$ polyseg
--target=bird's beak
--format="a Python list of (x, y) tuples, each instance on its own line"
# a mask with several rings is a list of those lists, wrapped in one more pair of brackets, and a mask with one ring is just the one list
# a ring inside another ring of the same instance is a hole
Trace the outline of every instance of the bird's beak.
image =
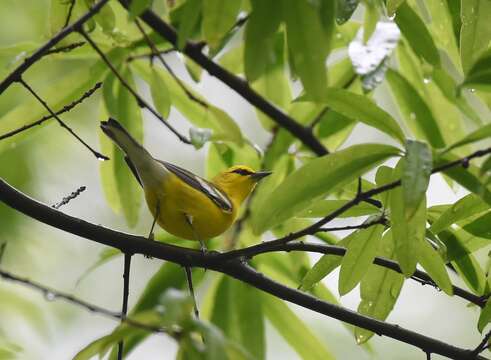
[(256, 172), (250, 175), (250, 178), (257, 182), (266, 177), (272, 174), (272, 172), (268, 171), (258, 171), (260, 172)]

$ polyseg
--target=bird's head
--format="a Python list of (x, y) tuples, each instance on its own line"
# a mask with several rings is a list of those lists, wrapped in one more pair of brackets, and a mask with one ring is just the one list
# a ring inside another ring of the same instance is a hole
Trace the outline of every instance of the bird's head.
[(258, 181), (271, 174), (271, 172), (261, 171), (255, 171), (248, 166), (238, 165), (226, 170), (217, 175), (212, 181), (230, 197), (232, 201), (239, 205), (241, 204), (254, 188)]

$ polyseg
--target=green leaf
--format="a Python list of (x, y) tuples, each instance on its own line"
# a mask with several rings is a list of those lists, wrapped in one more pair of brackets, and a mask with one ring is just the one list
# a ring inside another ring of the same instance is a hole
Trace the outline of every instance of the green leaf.
[(372, 144), (362, 144), (353, 146), (337, 152), (313, 160), (297, 170), (286, 178), (266, 199), (264, 203), (269, 205), (258, 209), (257, 219), (252, 223), (255, 233), (258, 234), (279, 224), (293, 216), (310, 205), (311, 201), (320, 196), (325, 196), (340, 187), (352, 181), (379, 163), (398, 154), (399, 150), (393, 146)]
[(341, 25), (348, 21), (351, 17), (359, 4), (360, 0), (336, 0), (337, 5), (336, 8), (336, 21), (338, 25)]
[(420, 244), (419, 249), (419, 262), (421, 265), (435, 282), (438, 286), (441, 289), (448, 295), (453, 295), (453, 287), (447, 272), (446, 267), (444, 262), (438, 253), (427, 241), (423, 240)]
[(429, 107), (413, 86), (401, 75), (396, 70), (388, 69), (386, 76), (392, 92), (399, 106), (401, 112), (407, 124), (411, 127), (418, 137), (422, 137), (435, 148), (443, 148), (445, 144), (441, 131)]
[(331, 34), (327, 34), (323, 28), (319, 14), (321, 8), (319, 3), (314, 4), (301, 0), (291, 0), (284, 9), (287, 33), (289, 53), (291, 57), (290, 62), (301, 80), (305, 91), (316, 100), (320, 100), (325, 96), (327, 84), (326, 59), (329, 49), (329, 41)]
[[(275, 51), (274, 40), (273, 35), (277, 30), (281, 20), (281, 7), (282, 3), (274, 0), (256, 0), (251, 1), (253, 9), (246, 24), (244, 45), (244, 68), (247, 79), (252, 82), (260, 78), (262, 74), (266, 72), (271, 63), (278, 55)], [(280, 56), (283, 57), (283, 52)]]
[[(117, 151), (112, 161), (114, 161), (114, 173), (116, 185), (120, 200), (124, 216), (129, 227), (133, 227), (137, 225), (142, 199), (142, 191), (140, 186), (128, 166), (121, 151)], [(118, 110), (118, 114), (117, 119), (139, 143), (143, 143), (143, 126), (140, 108), (132, 94), (124, 86), (119, 86), (119, 90), (117, 94)], [(131, 74), (127, 69), (122, 74), (126, 82), (133, 88), (136, 88)]]
[(202, 0), (187, 0), (182, 7), (178, 30), (177, 33), (177, 49), (182, 50), (186, 43), (193, 34), (197, 26), (200, 19), (202, 7)]
[(484, 238), (491, 239), (491, 212), (487, 212), (463, 227), (464, 230), (473, 235)]
[(387, 6), (386, 4), (388, 16), (391, 17), (395, 15), (397, 10), (399, 6), (405, 2), (405, 0), (387, 0)]
[(153, 102), (158, 111), (164, 119), (167, 119), (169, 115), (171, 106), (171, 96), (164, 80), (160, 73), (152, 69), (152, 75), (150, 83), (150, 89), (152, 97)]
[(222, 39), (233, 26), (235, 22), (241, 6), (241, 1), (237, 0), (233, 1), (225, 0), (203, 0), (202, 9), (203, 13), (202, 30), (204, 36), (208, 44), (212, 49), (218, 47)]
[(451, 225), (461, 220), (468, 218), (484, 211), (489, 208), (489, 205), (476, 195), (471, 193), (460, 199), (456, 202), (449, 208), (441, 214), (439, 218), (431, 224), (430, 230), (435, 233), (438, 233), (447, 228)]
[[(424, 239), (426, 218), (426, 202), (424, 198), (420, 201), (419, 206), (412, 217), (408, 218), (402, 186), (391, 191), (390, 196), (391, 221), (392, 227), (392, 232), (396, 243), (395, 252), (396, 257), (405, 276), (408, 277), (412, 275), (416, 268), (418, 251), (420, 244)], [(394, 172), (394, 180), (401, 177), (404, 159), (402, 158)]]
[(378, 225), (357, 231), (347, 246), (347, 251), (342, 260), (341, 265), (338, 286), (340, 295), (344, 295), (353, 289), (360, 281), (366, 273), (375, 258), (378, 245), (381, 239), (384, 228), (382, 225)]
[(380, 18), (380, 14), (379, 10), (375, 1), (364, 1), (365, 9), (363, 29), (363, 43), (367, 43), (373, 34), (375, 30)]
[(420, 203), (424, 198), (427, 190), (432, 169), (432, 154), (426, 143), (408, 140), (406, 146), (406, 154), (404, 158), (402, 174), (402, 186), (404, 199), (406, 218), (410, 219), (418, 208)]
[(130, 19), (134, 19), (135, 18), (141, 14), (146, 10), (152, 6), (153, 0), (132, 0), (129, 7), (129, 15)]
[(185, 61), (185, 66), (188, 73), (193, 80), (197, 83), (199, 83), (201, 78), (202, 72), (203, 70), (201, 66), (197, 64), (192, 60), (186, 56)]
[[(345, 205), (349, 200), (318, 200), (310, 206), (298, 214), (297, 215), (298, 217), (311, 218), (318, 218), (323, 217), (333, 211)], [(340, 215), (339, 218), (350, 217), (356, 217), (370, 215), (378, 213), (380, 210), (375, 206), (368, 203), (361, 203), (352, 207), (348, 210)]]
[(489, 125), (485, 125), (478, 129), (472, 132), (466, 136), (461, 140), (447, 147), (444, 152), (446, 152), (459, 147), (475, 142), (491, 137), (491, 124), (487, 124)]
[(268, 319), (278, 332), (298, 354), (303, 360), (334, 360), (334, 357), (317, 337), (293, 311), (282, 301), (270, 295), (264, 294), (262, 298), (265, 313)]
[(83, 272), (81, 276), (77, 279), (76, 284), (77, 287), (83, 279), (84, 280), (92, 271), (118, 256), (123, 254), (122, 253), (119, 249), (110, 247), (106, 247), (99, 253), (97, 261), (92, 264), (88, 269)]
[(259, 360), (265, 358), (265, 334), (262, 305), (262, 298), (258, 290), (237, 280), (224, 276), (220, 281), (215, 293), (213, 309), (211, 315), (211, 321), (221, 329), (228, 338), (234, 340), (248, 350), (254, 358)]
[(487, 49), (491, 40), (491, 25), (489, 22), (489, 15), (491, 12), (491, 3), (487, 0), (466, 0), (461, 3), (461, 12), (462, 26), (460, 36), (460, 53), (463, 69), (466, 74), (474, 62), (479, 56), (484, 49)]
[[(286, 108), (291, 101), (291, 92), (289, 80), (285, 72), (284, 59), (285, 50), (284, 47), (284, 38), (283, 33), (278, 33), (270, 39), (270, 44), (271, 48), (264, 65), (264, 73), (251, 85), (256, 91), (274, 104), (281, 108)], [(264, 128), (269, 129), (273, 128), (274, 122), (260, 110), (256, 109), (256, 113)], [(269, 51), (265, 49), (264, 51)]]
[(440, 67), (441, 64), (440, 59), (440, 55), (431, 35), (426, 27), (425, 23), (423, 21), (407, 2), (404, 2), (398, 7), (395, 21), (403, 34), (416, 54), (427, 61), (427, 62), (436, 67)]
[(235, 74), (244, 74), (244, 45), (242, 44), (232, 48), (225, 53), (219, 59), (219, 64), (231, 72)]
[(480, 333), (482, 333), (487, 324), (491, 321), (491, 300), (488, 299), (485, 306), (481, 311), (478, 322), (478, 326), (477, 326)]
[[(333, 110), (353, 120), (359, 121), (376, 128), (394, 138), (403, 144), (405, 140), (404, 133), (398, 124), (389, 114), (379, 107), (366, 97), (343, 89), (329, 88), (326, 91), (326, 96), (319, 100)], [(308, 100), (310, 97), (303, 97), (299, 100)]]
[[(479, 196), (487, 203), (491, 205), (491, 193), (484, 184), (482, 184), (480, 180), (481, 176), (479, 173), (479, 169), (471, 164), (465, 169), (459, 166), (450, 168), (450, 169), (443, 171), (443, 173), (451, 178), (468, 190)], [(434, 166), (440, 166), (459, 159), (456, 156), (450, 153), (448, 153), (435, 160)]]
[(478, 88), (484, 91), (489, 91), (491, 87), (491, 49), (484, 52), (471, 67), (466, 76), (462, 85), (469, 88)]
[[(380, 320), (385, 320), (392, 310), (397, 300), (404, 282), (404, 277), (400, 274), (392, 270), (372, 264), (361, 281), (360, 288), (360, 294), (361, 300), (358, 309), (358, 313)], [(384, 234), (379, 244), (378, 254), (383, 257), (388, 258), (393, 258), (394, 252), (394, 241), (390, 230)], [(373, 332), (356, 326), (355, 331), (355, 338), (358, 344), (366, 343), (373, 335)]]
[(62, 29), (65, 24), (70, 4), (69, 2), (61, 0), (51, 0), (49, 6), (49, 23), (50, 35), (52, 36), (58, 33)]

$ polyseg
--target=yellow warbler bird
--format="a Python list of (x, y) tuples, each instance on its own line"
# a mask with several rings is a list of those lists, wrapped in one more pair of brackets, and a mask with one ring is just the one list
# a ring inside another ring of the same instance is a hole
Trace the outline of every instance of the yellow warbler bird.
[(240, 206), (251, 192), (259, 180), (270, 174), (270, 172), (257, 172), (246, 166), (241, 165), (235, 166), (219, 174), (210, 181), (204, 179), (188, 171), (170, 163), (153, 158), (147, 150), (134, 139), (118, 121), (111, 119), (100, 123), (104, 133), (126, 153), (125, 158), (130, 168), (143, 188), (148, 207), (157, 223), (164, 229), (175, 236), (186, 239), (200, 241), (203, 250), (204, 246), (203, 241), (219, 235), (226, 231), (233, 223), (237, 216)]

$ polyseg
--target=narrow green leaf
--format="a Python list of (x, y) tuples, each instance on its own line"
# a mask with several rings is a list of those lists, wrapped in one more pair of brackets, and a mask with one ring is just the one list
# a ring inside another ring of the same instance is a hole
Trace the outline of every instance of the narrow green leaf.
[(201, 82), (200, 81), (203, 70), (202, 67), (197, 64), (192, 60), (190, 58), (186, 57), (185, 62), (185, 66), (188, 73), (193, 80), (197, 83)]
[[(372, 264), (361, 281), (360, 288), (360, 294), (361, 300), (358, 309), (358, 313), (380, 320), (385, 320), (392, 310), (397, 300), (404, 282), (404, 277), (395, 271)], [(379, 244), (378, 254), (383, 257), (388, 258), (393, 258), (395, 249), (391, 231), (389, 230), (384, 235)], [(356, 326), (355, 331), (355, 338), (358, 344), (366, 343), (373, 335), (373, 332)]]
[(440, 55), (431, 35), (424, 22), (420, 17), (411, 7), (406, 1), (398, 7), (395, 21), (403, 34), (416, 54), (437, 68), (441, 65), (440, 60)]
[(484, 238), (491, 239), (491, 212), (488, 212), (483, 215), (479, 217), (463, 227), (464, 230), (476, 236)]
[(425, 196), (432, 170), (432, 154), (426, 143), (408, 140), (406, 146), (406, 153), (403, 164), (402, 177), (402, 186), (404, 199), (406, 218), (409, 219), (413, 216), (415, 211), (419, 208), (419, 205)]
[(244, 74), (245, 70), (244, 69), (244, 46), (242, 43), (241, 45), (234, 47), (229, 50), (219, 58), (219, 64), (231, 72), (235, 74)]
[(390, 17), (395, 15), (397, 10), (399, 6), (405, 2), (405, 0), (387, 0), (387, 12)]
[(70, 5), (69, 2), (61, 0), (51, 0), (49, 6), (49, 23), (50, 35), (52, 36), (58, 33), (63, 27), (65, 23), (67, 17), (68, 11)]
[(277, 30), (281, 20), (281, 2), (270, 0), (256, 0), (251, 1), (253, 9), (246, 24), (244, 45), (244, 66), (247, 79), (252, 82), (261, 77), (261, 75), (267, 71), (268, 65), (277, 55), (274, 50), (274, 34)]
[(456, 202), (447, 210), (441, 214), (436, 221), (434, 221), (430, 228), (431, 232), (438, 233), (447, 228), (451, 225), (459, 221), (475, 215), (488, 209), (489, 205), (476, 195), (471, 193), (460, 199)]
[(421, 265), (435, 282), (441, 290), (442, 289), (447, 295), (453, 295), (453, 288), (450, 279), (446, 270), (446, 267), (444, 262), (438, 253), (427, 241), (423, 240), (420, 244), (419, 249), (419, 262)]
[(380, 14), (379, 10), (375, 1), (364, 1), (365, 9), (363, 28), (363, 43), (367, 43), (373, 34), (375, 30), (380, 18)]
[[(283, 33), (279, 33), (271, 37), (269, 46), (272, 48), (263, 50), (270, 52), (264, 62), (264, 73), (251, 85), (255, 90), (280, 108), (285, 109), (291, 101), (291, 92), (289, 80), (285, 71), (284, 60), (285, 49), (284, 48), (284, 37)], [(260, 110), (256, 109), (256, 113), (264, 128), (270, 130), (274, 126), (274, 122)]]
[(152, 74), (150, 84), (150, 89), (153, 102), (158, 111), (164, 119), (167, 119), (169, 115), (171, 106), (171, 96), (167, 87), (166, 83), (164, 79), (160, 74), (160, 73), (152, 69)]
[(258, 234), (281, 223), (307, 207), (312, 200), (320, 196), (324, 196), (332, 192), (336, 189), (352, 181), (377, 164), (392, 156), (396, 156), (399, 150), (393, 146), (370, 144), (356, 145), (326, 156), (314, 159), (290, 175), (269, 195), (265, 201), (269, 205), (258, 209), (257, 219), (253, 224), (254, 232)]
[[(376, 184), (379, 187), (383, 186), (389, 183), (393, 180), (393, 168), (383, 165), (377, 169), (377, 170), (375, 178)], [(389, 208), (389, 204), (390, 192), (388, 191), (379, 195), (379, 199), (383, 202), (384, 208)]]
[(478, 88), (484, 91), (489, 91), (491, 88), (491, 49), (484, 52), (476, 61), (469, 70), (466, 76), (462, 85), (468, 88)]
[(491, 321), (491, 300), (488, 299), (485, 306), (481, 311), (478, 322), (478, 326), (477, 326), (480, 333), (482, 333), (487, 324)]
[[(324, 216), (346, 204), (349, 200), (318, 200), (310, 206), (298, 214), (297, 215), (298, 217), (313, 218), (319, 218)], [(338, 217), (342, 218), (347, 217), (356, 217), (370, 215), (377, 213), (380, 211), (377, 207), (368, 203), (362, 203), (352, 207)]]
[(186, 42), (194, 33), (200, 19), (202, 7), (202, 0), (187, 0), (184, 4), (182, 8), (182, 12), (177, 33), (177, 48), (181, 51), (184, 47)]
[(487, 49), (491, 40), (491, 25), (489, 21), (489, 15), (491, 12), (491, 2), (487, 0), (466, 0), (461, 3), (461, 12), (462, 26), (460, 36), (460, 53), (463, 69), (466, 74), (474, 62), (479, 56), (484, 49)]
[(233, 1), (225, 0), (203, 0), (203, 10), (202, 31), (205, 38), (211, 48), (215, 48), (219, 46), (222, 39), (233, 26), (235, 22), (241, 6), (241, 1), (237, 0)]
[(489, 125), (485, 125), (478, 129), (472, 132), (466, 136), (461, 140), (449, 146), (445, 149), (445, 152), (449, 151), (458, 147), (459, 147), (475, 142), (491, 137), (491, 124), (487, 124)]
[[(396, 243), (395, 254), (397, 259), (405, 276), (407, 277), (411, 276), (416, 268), (418, 251), (421, 241), (423, 241), (425, 233), (426, 213), (426, 200), (420, 201), (419, 206), (412, 217), (408, 219), (406, 215), (407, 214), (402, 186), (391, 191), (390, 196), (390, 203), (392, 231)], [(394, 180), (401, 177), (404, 158), (399, 163), (394, 172)]]
[(341, 264), (339, 280), (338, 286), (340, 295), (344, 295), (353, 289), (360, 281), (366, 273), (376, 255), (377, 248), (382, 236), (384, 228), (382, 225), (376, 225), (356, 232), (357, 234), (352, 238), (347, 247), (347, 252), (343, 258)]
[(336, 21), (338, 25), (341, 25), (348, 21), (351, 17), (356, 9), (360, 1), (361, 0), (336, 0)]
[(297, 353), (303, 360), (334, 360), (334, 356), (330, 353), (326, 347), (295, 313), (282, 301), (265, 293), (262, 297), (265, 313), (268, 319), (279, 333)]
[(152, 6), (153, 0), (132, 0), (129, 7), (129, 15), (130, 19), (134, 19), (135, 18), (141, 14), (146, 10)]
[(329, 49), (328, 47), (330, 34), (326, 34), (319, 16), (320, 6), (301, 0), (292, 0), (284, 10), (286, 20), (286, 24), (289, 52), (291, 59), (291, 64), (300, 78), (306, 92), (311, 95), (314, 99), (319, 100), (325, 96), (327, 84), (326, 59)]
[(406, 122), (415, 132), (418, 137), (422, 137), (435, 148), (443, 148), (445, 144), (441, 131), (430, 109), (423, 99), (409, 82), (404, 77), (394, 70), (388, 69), (386, 76), (392, 92), (399, 106), (401, 112)]
[[(326, 96), (319, 100), (321, 102), (327, 105), (335, 111), (353, 120), (362, 122), (370, 126), (374, 127), (396, 139), (403, 145), (405, 138), (404, 133), (398, 124), (389, 114), (379, 107), (365, 96), (354, 93), (344, 89), (328, 88), (326, 91)], [(310, 97), (304, 97), (299, 100), (308, 100)]]

